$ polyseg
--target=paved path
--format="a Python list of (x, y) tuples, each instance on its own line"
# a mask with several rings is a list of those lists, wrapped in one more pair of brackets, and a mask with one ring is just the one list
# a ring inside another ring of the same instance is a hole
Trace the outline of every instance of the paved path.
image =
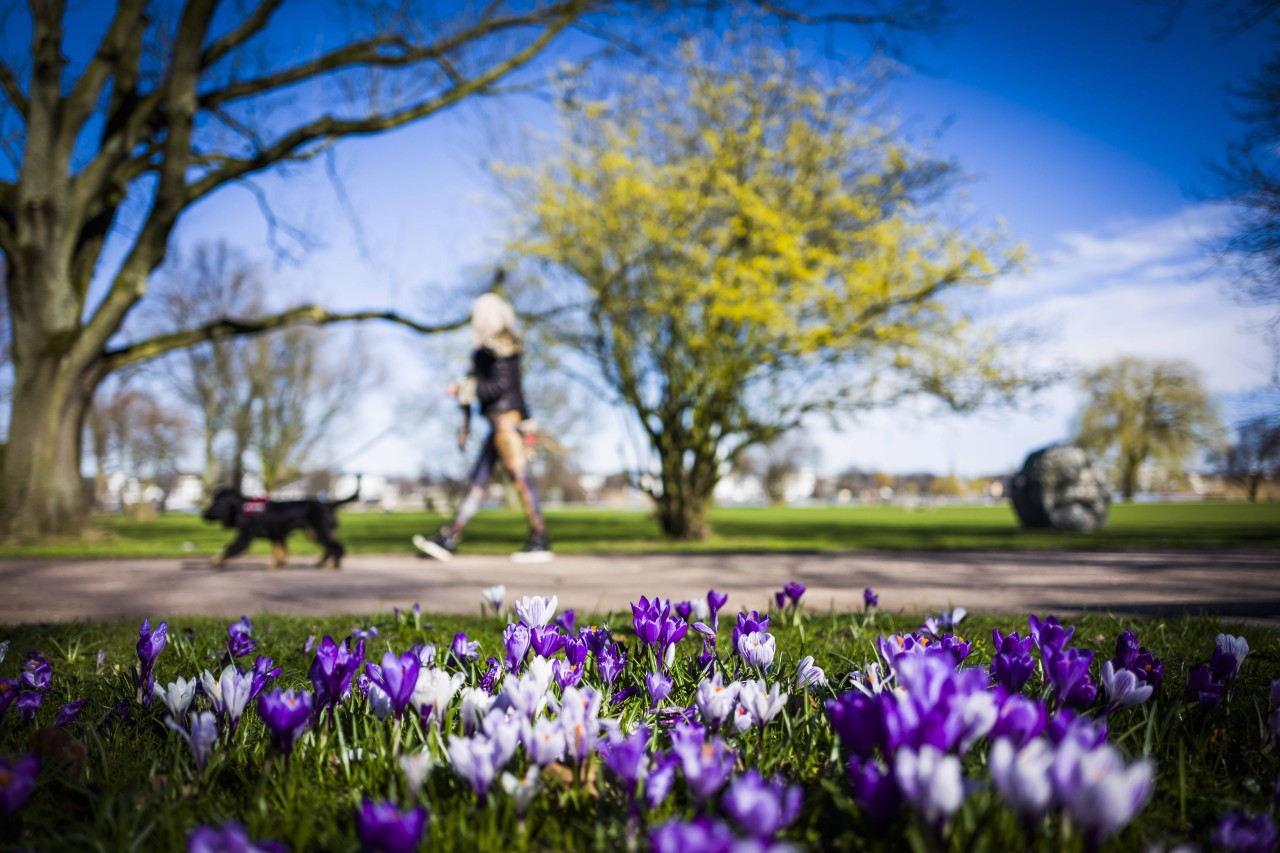
[(864, 587), (876, 589), (883, 610), (929, 611), (960, 604), (975, 612), (1066, 612), (1084, 609), (1146, 614), (1204, 612), (1280, 623), (1280, 552), (949, 552), (808, 554), (562, 555), (547, 565), (515, 566), (504, 557), (460, 556), (445, 565), (407, 555), (355, 555), (340, 572), (317, 571), (297, 559), (280, 571), (268, 572), (265, 559), (243, 558), (218, 571), (202, 560), (158, 559), (114, 560), (0, 560), (0, 624), (190, 614), (233, 616), (268, 611), (299, 615), (364, 614), (420, 603), (425, 611), (478, 612), (481, 588), (504, 583), (510, 599), (530, 594), (558, 595), (560, 606), (586, 611), (624, 610), (643, 593), (681, 600), (703, 595), (709, 587), (730, 593), (730, 607), (764, 607), (787, 580), (797, 580), (809, 587), (806, 600), (810, 608), (861, 608)]

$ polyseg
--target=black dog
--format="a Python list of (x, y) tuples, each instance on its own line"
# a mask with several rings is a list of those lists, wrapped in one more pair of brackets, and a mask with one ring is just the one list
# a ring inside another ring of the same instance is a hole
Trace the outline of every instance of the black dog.
[(336, 507), (356, 500), (359, 495), (359, 477), (355, 492), (349, 497), (336, 501), (322, 501), (314, 499), (291, 501), (250, 500), (236, 489), (224, 486), (216, 491), (212, 503), (202, 516), (205, 520), (220, 522), (224, 527), (237, 529), (237, 536), (213, 562), (213, 566), (223, 566), (228, 559), (244, 552), (255, 538), (268, 538), (273, 544), (272, 569), (278, 569), (284, 564), (287, 554), (284, 541), (293, 530), (301, 530), (325, 549), (317, 565), (322, 567), (331, 560), (333, 569), (338, 570), (346, 548), (332, 535), (337, 526)]

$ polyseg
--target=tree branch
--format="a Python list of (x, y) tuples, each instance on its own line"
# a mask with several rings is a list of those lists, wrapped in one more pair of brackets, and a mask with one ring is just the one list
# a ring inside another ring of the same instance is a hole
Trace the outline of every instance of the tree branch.
[(0, 88), (8, 101), (12, 104), (25, 122), (28, 114), (29, 105), (26, 97), (22, 91), (18, 80), (12, 69), (0, 59)]
[(145, 14), (146, 0), (120, 0), (115, 15), (94, 56), (76, 83), (66, 102), (65, 126), (70, 137), (73, 141), (82, 125), (94, 111), (107, 81), (117, 69), (130, 44), (145, 27)]
[(201, 56), (201, 67), (208, 68), (216, 64), (221, 58), (235, 50), (265, 28), (272, 16), (282, 4), (284, 0), (264, 0), (236, 27), (213, 42)]
[(325, 325), (341, 322), (357, 322), (369, 320), (380, 320), (400, 324), (420, 334), (437, 334), (456, 330), (465, 326), (470, 319), (464, 318), (436, 325), (423, 324), (392, 311), (368, 311), (336, 313), (315, 305), (302, 305), (278, 314), (252, 319), (221, 318), (203, 326), (160, 335), (150, 339), (105, 352), (103, 357), (109, 371), (128, 365), (152, 359), (173, 351), (204, 342), (230, 337), (263, 333), (296, 324)]

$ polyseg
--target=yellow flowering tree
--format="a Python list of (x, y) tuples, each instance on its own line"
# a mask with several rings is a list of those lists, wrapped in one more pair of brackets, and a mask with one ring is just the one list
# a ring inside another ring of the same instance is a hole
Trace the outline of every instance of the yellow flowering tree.
[(745, 447), (773, 440), (812, 413), (848, 411), (926, 392), (961, 410), (1015, 393), (1028, 379), (1005, 366), (994, 336), (969, 327), (948, 296), (954, 289), (986, 283), (1018, 260), (996, 231), (977, 233), (950, 224), (940, 204), (955, 181), (954, 167), (913, 149), (867, 107), (870, 91), (852, 84), (830, 85), (775, 56), (733, 66), (697, 61), (691, 47), (683, 55), (685, 71), (674, 79), (632, 79), (620, 94), (595, 99), (573, 90), (562, 99), (563, 146), (552, 160), (535, 170), (506, 170), (528, 221), (515, 251), (543, 269), (538, 296), (583, 308), (563, 313), (550, 338), (587, 356), (609, 391), (634, 413), (658, 463), (652, 493), (663, 529), (674, 538), (702, 538), (707, 534), (706, 509), (727, 460)]

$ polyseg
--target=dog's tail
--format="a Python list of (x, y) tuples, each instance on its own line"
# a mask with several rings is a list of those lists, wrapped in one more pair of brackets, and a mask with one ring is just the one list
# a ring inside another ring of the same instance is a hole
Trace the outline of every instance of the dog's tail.
[(362, 476), (358, 473), (354, 493), (347, 497), (336, 501), (330, 502), (330, 506), (334, 508), (344, 504), (354, 502), (359, 498)]

